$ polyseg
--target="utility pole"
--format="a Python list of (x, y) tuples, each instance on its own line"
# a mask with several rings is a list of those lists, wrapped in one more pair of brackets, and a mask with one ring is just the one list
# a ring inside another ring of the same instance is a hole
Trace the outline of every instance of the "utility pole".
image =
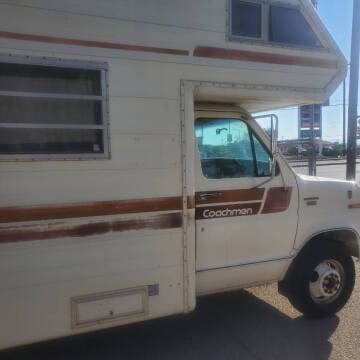
[(353, 0), (353, 9), (352, 32), (351, 52), (350, 75), (349, 100), (348, 119), (348, 128), (347, 157), (346, 180), (355, 180), (356, 172), (356, 148), (357, 126), (357, 121), (358, 113), (357, 115), (358, 95), (359, 71), (360, 29), (360, 0)]
[[(315, 134), (314, 126), (315, 120), (315, 104), (311, 105), (311, 120), (310, 124), (311, 142), (311, 154), (309, 158), (309, 175), (312, 176), (316, 176), (316, 158), (317, 154), (316, 153)], [(320, 140), (321, 142), (321, 137)]]
[[(316, 155), (315, 135), (314, 127), (315, 119), (315, 105), (313, 103), (312, 107), (312, 110), (310, 126), (310, 132), (311, 136), (310, 141), (311, 145), (311, 153), (309, 157), (309, 162), (308, 166), (309, 170), (309, 175), (312, 176), (316, 176), (316, 159), (317, 153)], [(312, 0), (312, 3), (316, 10), (317, 9), (318, 1), (319, 0)], [(320, 137), (320, 141), (321, 143), (321, 139)]]
[(344, 79), (343, 84), (343, 142), (342, 155), (345, 156), (346, 152), (346, 79)]

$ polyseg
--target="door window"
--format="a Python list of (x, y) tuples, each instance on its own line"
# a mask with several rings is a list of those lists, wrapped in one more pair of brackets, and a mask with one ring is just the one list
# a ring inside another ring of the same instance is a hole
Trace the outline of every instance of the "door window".
[(262, 177), (271, 175), (270, 166), (272, 158), (263, 145), (245, 122), (239, 119), (207, 118), (197, 118), (195, 124), (195, 130), (203, 175), (209, 179), (235, 178), (250, 177)]

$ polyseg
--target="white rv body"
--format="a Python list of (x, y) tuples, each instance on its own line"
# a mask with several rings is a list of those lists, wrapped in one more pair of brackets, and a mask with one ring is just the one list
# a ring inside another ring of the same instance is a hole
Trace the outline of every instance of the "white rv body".
[[(307, 0), (285, 0), (280, 3), (298, 5), (323, 45), (319, 50), (248, 41), (233, 41), (228, 38), (227, 14), (230, 2), (225, 1), (138, 1), (90, 0), (53, 2), (46, 0), (0, 1), (0, 63), (40, 65), (56, 67), (100, 68), (102, 72), (102, 96), (108, 151), (102, 158), (88, 157), (1, 155), (0, 209), (0, 349), (190, 311), (195, 308), (197, 295), (219, 292), (282, 279), (296, 254), (315, 234), (337, 229), (342, 230), (343, 240), (350, 232), (354, 255), (357, 250), (358, 226), (356, 205), (360, 198), (356, 184), (322, 181), (318, 188), (315, 181), (295, 175), (283, 159), (278, 156), (279, 173), (264, 185), (264, 178), (208, 180), (201, 175), (194, 128), (194, 118), (219, 116), (244, 119), (263, 144), (270, 150), (270, 140), (243, 109), (253, 112), (289, 105), (325, 102), (346, 74), (346, 62)], [(201, 202), (201, 193), (224, 194), (223, 202)], [(317, 205), (309, 208), (303, 200), (308, 197), (320, 197)], [(329, 188), (332, 195), (341, 187), (334, 202), (328, 196)], [(333, 206), (341, 207), (339, 215), (333, 216)], [(271, 205), (280, 192), (280, 205)], [(9, 92), (0, 90), (0, 97), (10, 96)]]

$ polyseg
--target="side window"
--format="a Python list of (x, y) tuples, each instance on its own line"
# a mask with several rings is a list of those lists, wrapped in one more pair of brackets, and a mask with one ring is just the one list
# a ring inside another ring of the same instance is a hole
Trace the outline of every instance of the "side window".
[(322, 47), (321, 42), (307, 20), (305, 15), (299, 7), (285, 3), (281, 4), (276, 0), (229, 0), (228, 22), (227, 31), (229, 40), (245, 40), (260, 41), (268, 43), (294, 46), (309, 47)]
[(231, 31), (232, 35), (239, 36), (243, 37), (256, 38), (260, 39), (262, 34), (262, 5), (259, 3), (252, 3), (244, 1), (234, 0), (232, 1), (231, 18)]
[(289, 8), (278, 6), (270, 6), (269, 33), (269, 41), (279, 43), (296, 45), (314, 47), (322, 46), (321, 45), (315, 34), (299, 10), (295, 8)]
[(195, 124), (195, 131), (203, 175), (209, 179), (237, 178), (248, 177), (269, 176), (269, 160), (270, 158), (268, 153), (256, 137), (252, 135), (247, 125), (244, 121), (237, 119), (197, 118)]
[(5, 160), (72, 159), (109, 158), (109, 134), (107, 114), (107, 88), (105, 82), (107, 69), (104, 63), (85, 63), (63, 60), (12, 58), (12, 62), (0, 61), (0, 158)]
[(272, 158), (269, 154), (269, 153), (260, 142), (253, 132), (252, 134), (254, 149), (256, 166), (257, 174), (259, 177), (266, 176), (271, 176), (271, 164)]

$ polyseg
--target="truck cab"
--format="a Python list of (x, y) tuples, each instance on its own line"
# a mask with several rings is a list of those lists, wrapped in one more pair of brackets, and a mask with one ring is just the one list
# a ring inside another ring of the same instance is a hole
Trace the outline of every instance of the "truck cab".
[(296, 308), (307, 315), (326, 316), (340, 309), (345, 303), (354, 285), (354, 268), (351, 256), (359, 257), (358, 232), (353, 212), (354, 201), (359, 195), (359, 185), (350, 182), (302, 176), (295, 173), (273, 144), (272, 138), (276, 133), (276, 127), (268, 134), (261, 130), (254, 118), (242, 108), (200, 104), (195, 107), (195, 212), (196, 234), (196, 287), (198, 295), (279, 280), (280, 292), (288, 297)]

